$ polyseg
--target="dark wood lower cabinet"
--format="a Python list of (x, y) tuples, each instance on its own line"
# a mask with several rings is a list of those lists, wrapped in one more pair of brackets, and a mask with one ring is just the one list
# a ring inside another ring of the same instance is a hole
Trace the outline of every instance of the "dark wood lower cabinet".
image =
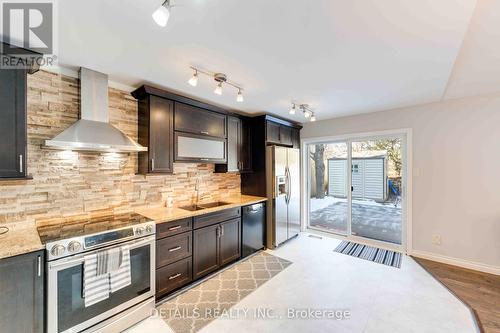
[(44, 251), (39, 251), (0, 260), (0, 331), (5, 332), (28, 333), (44, 333)]
[(241, 219), (240, 218), (228, 221), (227, 221), (220, 224), (220, 265), (223, 266), (231, 262), (240, 258), (241, 254), (241, 245), (240, 247), (241, 239)]
[(193, 258), (189, 257), (176, 262), (160, 268), (156, 270), (156, 294), (157, 298), (161, 297), (172, 291), (185, 285), (192, 281), (192, 259)]
[[(241, 258), (241, 206), (194, 217), (157, 225), (156, 258), (156, 299), (161, 298), (175, 290), (185, 286), (191, 282), (216, 271), (222, 267)], [(183, 229), (184, 232), (175, 234)]]
[(219, 268), (219, 224), (214, 225), (195, 230), (193, 233), (193, 277), (196, 279), (214, 271)]
[(193, 240), (193, 275), (194, 279), (199, 278), (208, 274), (227, 264), (240, 258), (241, 250), (241, 228), (241, 218), (235, 219), (195, 230)]

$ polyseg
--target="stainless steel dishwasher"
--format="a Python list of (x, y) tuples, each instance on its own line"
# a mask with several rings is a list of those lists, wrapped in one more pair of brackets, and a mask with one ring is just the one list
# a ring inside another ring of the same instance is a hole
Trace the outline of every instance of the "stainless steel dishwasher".
[(243, 207), (242, 212), (242, 258), (246, 257), (255, 252), (264, 248), (264, 237), (266, 216), (265, 203), (260, 203)]

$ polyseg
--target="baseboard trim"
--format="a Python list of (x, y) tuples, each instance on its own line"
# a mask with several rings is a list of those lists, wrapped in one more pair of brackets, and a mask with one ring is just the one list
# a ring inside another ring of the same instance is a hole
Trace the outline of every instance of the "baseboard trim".
[(493, 266), (466, 260), (462, 259), (454, 258), (424, 251), (414, 250), (410, 252), (412, 256), (420, 258), (434, 261), (442, 263), (456, 266), (468, 269), (496, 275), (500, 275), (500, 267)]

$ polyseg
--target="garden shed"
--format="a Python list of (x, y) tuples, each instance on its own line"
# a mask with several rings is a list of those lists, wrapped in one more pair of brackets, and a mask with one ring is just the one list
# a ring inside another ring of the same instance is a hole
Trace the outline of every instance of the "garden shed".
[[(367, 152), (360, 154), (353, 153), (351, 170), (352, 174), (353, 199), (368, 199), (378, 201), (386, 201), (388, 196), (387, 185), (387, 156), (386, 152), (377, 151)], [(332, 158), (328, 160), (328, 195), (336, 197), (347, 197), (347, 187), (348, 182), (347, 175), (347, 158)]]

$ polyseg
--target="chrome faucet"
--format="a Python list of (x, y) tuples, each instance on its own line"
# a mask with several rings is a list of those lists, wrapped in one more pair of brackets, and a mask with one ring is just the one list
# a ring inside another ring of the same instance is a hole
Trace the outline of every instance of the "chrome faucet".
[(196, 194), (196, 198), (195, 205), (197, 206), (199, 202), (200, 192), (199, 194), (200, 190), (199, 192), (200, 186), (200, 177), (197, 177), (196, 180), (195, 188)]

